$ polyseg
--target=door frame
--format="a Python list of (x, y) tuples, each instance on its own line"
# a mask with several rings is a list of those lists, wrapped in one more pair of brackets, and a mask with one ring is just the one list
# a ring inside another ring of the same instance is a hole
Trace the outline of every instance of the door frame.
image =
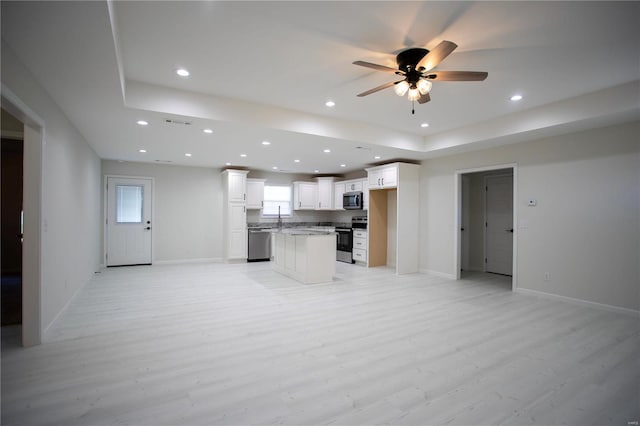
[(513, 173), (513, 225), (514, 233), (513, 237), (512, 286), (512, 291), (516, 291), (518, 287), (517, 282), (517, 246), (518, 236), (516, 224), (517, 218), (518, 182), (518, 163), (506, 163), (488, 166), (456, 170), (454, 174), (454, 239), (453, 243), (454, 255), (454, 274), (456, 280), (460, 280), (461, 276), (460, 268), (461, 268), (462, 235), (461, 231), (462, 219), (462, 175), (472, 173), (504, 169), (512, 169)]
[[(513, 180), (513, 176), (509, 174), (494, 174), (487, 176), (483, 176), (483, 184), (485, 188), (488, 186), (488, 179), (498, 177), (507, 177), (512, 178), (512, 197), (514, 192), (513, 187), (514, 183)], [(488, 259), (487, 230), (486, 225), (483, 229), (483, 255), (484, 259)], [(487, 196), (486, 190), (483, 199), (483, 205), (484, 223), (486, 224), (488, 221)], [(483, 264), (483, 271), (487, 273), (487, 265), (486, 260)], [(512, 239), (515, 238), (515, 226), (513, 229)], [(512, 216), (512, 227), (515, 222), (515, 220)], [(512, 205), (512, 214), (514, 214), (513, 209)]]
[(45, 121), (16, 95), (16, 94), (2, 82), (1, 87), (1, 104), (3, 108), (23, 122), (24, 127), (23, 136), (23, 166), (23, 191), (24, 231), (22, 253), (22, 345), (26, 347), (41, 344), (43, 339), (42, 308), (42, 289), (43, 217), (44, 157), (43, 153), (45, 142)]
[(107, 264), (108, 242), (108, 229), (107, 225), (108, 211), (107, 186), (109, 178), (126, 179), (147, 179), (151, 181), (151, 217), (152, 223), (151, 230), (152, 234), (151, 243), (151, 262), (153, 265), (154, 259), (154, 254), (155, 238), (153, 238), (154, 229), (156, 225), (155, 222), (155, 178), (147, 176), (135, 176), (125, 175), (105, 174), (103, 177), (103, 215), (102, 219), (103, 227), (103, 250), (102, 263), (101, 267), (105, 268)]

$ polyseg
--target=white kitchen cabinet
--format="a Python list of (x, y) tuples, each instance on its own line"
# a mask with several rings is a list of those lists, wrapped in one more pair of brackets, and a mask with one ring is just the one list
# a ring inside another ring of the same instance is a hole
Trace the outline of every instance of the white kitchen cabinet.
[(342, 182), (345, 184), (345, 192), (352, 192), (361, 191), (363, 190), (362, 181), (361, 179), (357, 179), (355, 180), (351, 180)]
[(228, 210), (227, 235), (227, 259), (247, 259), (247, 249), (248, 239), (246, 221), (246, 207), (241, 203), (228, 203), (227, 210)]
[(337, 182), (335, 183), (334, 184), (334, 210), (344, 210), (343, 207), (343, 195), (345, 191), (345, 186), (344, 182)]
[(368, 244), (367, 239), (368, 235), (366, 229), (354, 229), (353, 234), (353, 249), (352, 254), (354, 260), (365, 263), (367, 262), (367, 256)]
[(316, 210), (333, 210), (334, 198), (334, 177), (316, 177), (317, 183), (317, 201)]
[(368, 210), (369, 208), (369, 186), (368, 179), (364, 178), (366, 179), (362, 179), (363, 202), (363, 210)]
[(370, 185), (368, 219), (368, 238), (367, 263), (369, 267), (384, 266), (395, 266), (396, 274), (416, 273), (419, 268), (419, 238), (418, 234), (420, 202), (419, 197), (419, 165), (400, 162), (366, 169), (368, 173), (368, 180)]
[(315, 210), (317, 205), (317, 184), (313, 182), (294, 182), (294, 210)]
[(228, 169), (222, 172), (223, 192), (223, 253), (225, 261), (231, 261), (246, 260), (247, 256), (247, 244), (248, 240), (247, 235), (246, 212), (246, 176), (249, 171)]
[(248, 171), (238, 170), (225, 170), (229, 172), (227, 175), (227, 181), (225, 186), (227, 193), (227, 200), (230, 202), (246, 202), (246, 176), (248, 173)]
[(265, 179), (256, 179), (248, 178), (246, 181), (246, 209), (260, 209), (263, 207)]
[(369, 189), (371, 190), (397, 187), (398, 181), (398, 167), (396, 162), (396, 164), (381, 166), (368, 169), (368, 179)]

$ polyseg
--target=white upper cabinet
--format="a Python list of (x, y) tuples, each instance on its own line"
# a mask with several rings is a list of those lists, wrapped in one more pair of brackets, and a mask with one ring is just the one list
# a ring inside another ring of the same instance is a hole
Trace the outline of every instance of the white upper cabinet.
[(368, 173), (368, 177), (369, 189), (371, 190), (397, 187), (398, 179), (398, 172), (397, 163), (392, 165), (380, 166), (378, 167), (367, 169)]
[(246, 182), (246, 209), (260, 209), (263, 207), (265, 179), (256, 179), (248, 178)]
[(317, 182), (317, 201), (316, 210), (333, 210), (334, 200), (334, 178), (330, 177), (320, 177), (316, 178)]
[(294, 182), (294, 210), (315, 210), (317, 205), (317, 190), (318, 186), (316, 183), (308, 182)]
[(334, 210), (344, 210), (343, 207), (343, 195), (345, 191), (345, 183), (343, 182), (336, 182), (334, 185)]
[(362, 180), (360, 179), (356, 179), (358, 180), (354, 180), (344, 181), (345, 187), (345, 192), (351, 192), (362, 191), (363, 189)]
[(246, 202), (246, 179), (247, 171), (235, 170), (227, 170), (227, 202)]

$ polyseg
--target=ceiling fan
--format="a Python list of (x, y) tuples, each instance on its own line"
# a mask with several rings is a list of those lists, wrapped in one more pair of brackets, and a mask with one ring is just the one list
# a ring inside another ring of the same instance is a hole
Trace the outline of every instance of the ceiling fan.
[(487, 78), (488, 72), (468, 71), (432, 71), (436, 66), (458, 47), (454, 42), (444, 40), (430, 51), (424, 48), (410, 48), (399, 53), (396, 57), (398, 69), (363, 61), (355, 61), (353, 64), (381, 71), (395, 74), (404, 77), (400, 80), (389, 82), (358, 94), (357, 97), (363, 97), (393, 86), (397, 95), (402, 96), (408, 93), (408, 99), (423, 104), (430, 101), (431, 80), (442, 81), (482, 81)]

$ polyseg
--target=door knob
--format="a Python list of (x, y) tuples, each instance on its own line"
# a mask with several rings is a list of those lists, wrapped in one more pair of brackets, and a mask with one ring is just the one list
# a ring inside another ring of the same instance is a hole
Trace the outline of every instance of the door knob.
[(513, 228), (509, 229), (504, 230), (507, 232), (513, 233)]
[(148, 224), (150, 224), (152, 222), (148, 220), (148, 221), (145, 222)]
[(149, 230), (152, 228), (150, 227), (146, 227), (145, 230)]

